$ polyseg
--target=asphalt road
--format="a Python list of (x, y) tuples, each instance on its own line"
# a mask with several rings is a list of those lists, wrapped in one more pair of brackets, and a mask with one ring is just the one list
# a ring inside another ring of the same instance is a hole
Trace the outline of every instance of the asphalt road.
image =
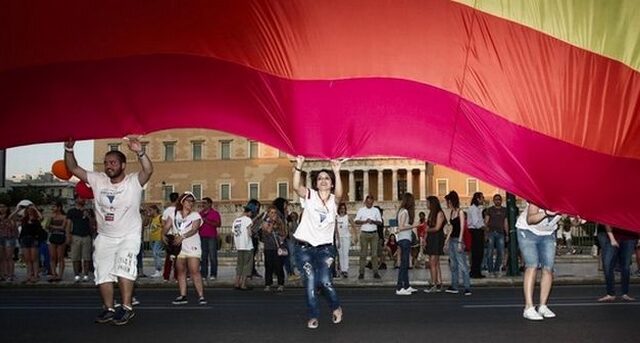
[[(326, 302), (322, 301), (322, 314), (319, 330), (306, 329), (305, 305), (302, 289), (288, 289), (283, 293), (265, 293), (260, 288), (246, 293), (225, 289), (206, 289), (209, 305), (197, 306), (195, 295), (190, 293), (190, 305), (176, 306), (170, 304), (177, 291), (169, 289), (140, 289), (137, 295), (142, 304), (136, 307), (136, 316), (128, 325), (120, 327), (92, 323), (100, 308), (98, 292), (94, 289), (0, 289), (0, 332), (2, 342), (181, 342), (434, 342), (640, 342), (640, 302), (601, 304), (594, 300), (603, 293), (603, 286), (560, 286), (554, 288), (550, 307), (558, 317), (540, 322), (530, 322), (522, 318), (522, 297), (520, 288), (476, 288), (472, 296), (418, 293), (408, 297), (395, 296), (392, 289), (338, 289), (345, 314), (343, 324), (332, 325)], [(639, 294), (640, 289), (634, 285), (630, 294)]]

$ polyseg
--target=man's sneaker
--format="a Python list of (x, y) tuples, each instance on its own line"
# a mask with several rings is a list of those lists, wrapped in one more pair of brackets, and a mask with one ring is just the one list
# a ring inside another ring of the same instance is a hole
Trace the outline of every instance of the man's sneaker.
[(150, 276), (153, 278), (158, 278), (162, 276), (162, 272), (158, 270), (157, 270)]
[(104, 309), (95, 319), (95, 323), (107, 323), (112, 321), (114, 317), (115, 313), (115, 309)]
[(277, 292), (282, 292), (284, 291), (284, 287), (283, 285), (279, 285), (277, 288)]
[(405, 296), (410, 295), (413, 293), (407, 289), (403, 289), (405, 288), (397, 290), (395, 292), (396, 295)]
[(136, 306), (140, 304), (140, 302), (136, 297), (132, 297), (132, 303), (131, 301), (132, 306)]
[(464, 295), (467, 296), (473, 295), (472, 294), (472, 293), (470, 289), (465, 289), (464, 291)]
[(206, 299), (204, 297), (200, 297), (198, 301), (198, 304), (201, 305), (206, 305), (207, 303)]
[(75, 283), (79, 283), (81, 280), (81, 279), (80, 275), (75, 275), (74, 277), (74, 281)]
[(112, 324), (120, 326), (120, 325), (124, 325), (128, 323), (130, 319), (132, 319), (135, 315), (135, 313), (132, 308), (128, 308), (127, 306), (122, 306), (117, 309), (112, 321)]
[(455, 289), (451, 287), (450, 287), (445, 290), (446, 293), (455, 294), (459, 294), (459, 293), (458, 289)]
[(537, 313), (543, 317), (546, 318), (552, 318), (556, 317), (555, 313), (550, 310), (546, 305), (540, 305), (538, 308)]
[(365, 274), (361, 273), (358, 275), (358, 279), (360, 280), (364, 279), (364, 275)]
[(538, 321), (539, 321), (544, 319), (542, 315), (541, 315), (536, 311), (535, 307), (532, 306), (524, 310), (523, 315), (524, 318), (529, 320)]
[(271, 290), (271, 286), (265, 286), (264, 291), (266, 292), (270, 292)]
[(172, 300), (172, 304), (177, 305), (181, 305), (189, 303), (186, 297), (187, 296), (178, 296), (173, 302)]
[(89, 282), (90, 280), (88, 275), (84, 275), (82, 278), (82, 281), (85, 282)]
[(381, 277), (379, 273), (374, 273), (374, 279), (381, 279)]
[(414, 288), (410, 286), (407, 288), (405, 289), (412, 293), (419, 292), (417, 291), (419, 290)]
[(207, 279), (210, 281), (215, 281), (216, 280), (216, 276), (211, 276)]

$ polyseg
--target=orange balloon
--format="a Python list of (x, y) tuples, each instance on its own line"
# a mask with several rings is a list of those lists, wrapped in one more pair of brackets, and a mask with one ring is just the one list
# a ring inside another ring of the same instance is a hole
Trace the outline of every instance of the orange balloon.
[(64, 180), (68, 180), (73, 176), (72, 174), (66, 166), (64, 160), (56, 160), (52, 165), (51, 170), (53, 174), (54, 175), (58, 178)]

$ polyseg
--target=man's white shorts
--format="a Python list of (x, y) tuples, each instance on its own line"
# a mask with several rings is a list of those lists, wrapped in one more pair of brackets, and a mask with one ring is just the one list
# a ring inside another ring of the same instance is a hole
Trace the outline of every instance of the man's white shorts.
[(100, 233), (94, 241), (94, 248), (93, 261), (95, 270), (94, 275), (96, 285), (109, 282), (117, 282), (118, 277), (122, 277), (130, 280), (135, 281), (137, 276), (137, 256), (139, 252), (141, 244), (141, 237), (139, 231), (126, 236), (118, 238), (108, 237)]

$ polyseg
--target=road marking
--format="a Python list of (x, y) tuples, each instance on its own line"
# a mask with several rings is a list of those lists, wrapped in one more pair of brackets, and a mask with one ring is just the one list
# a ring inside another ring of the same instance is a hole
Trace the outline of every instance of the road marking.
[[(5, 310), (98, 310), (103, 308), (98, 306), (0, 306), (0, 311)], [(138, 310), (210, 310), (214, 307), (208, 306), (193, 306), (189, 307), (181, 306), (139, 306), (141, 307), (136, 306), (135, 309)]]
[[(555, 303), (548, 305), (551, 307), (581, 307), (604, 306), (619, 306), (640, 305), (640, 302), (614, 303), (605, 303), (593, 302), (591, 303)], [(522, 308), (524, 304), (485, 304), (483, 305), (463, 305), (462, 308)]]

